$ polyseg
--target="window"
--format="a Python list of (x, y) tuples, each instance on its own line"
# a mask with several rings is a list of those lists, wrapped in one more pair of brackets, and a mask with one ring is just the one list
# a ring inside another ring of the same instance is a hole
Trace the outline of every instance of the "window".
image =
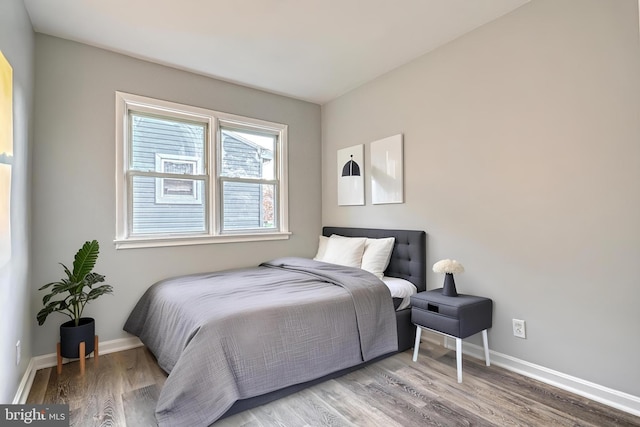
[[(155, 198), (155, 204), (169, 203), (172, 204), (202, 204), (201, 191), (198, 186), (200, 183), (190, 180), (171, 178), (162, 178), (156, 181)], [(198, 171), (202, 169), (201, 164), (201, 160), (196, 157), (162, 153), (155, 153), (155, 161), (156, 171), (167, 174), (193, 175)]]
[(219, 170), (219, 179), (222, 188), (221, 195), (223, 200), (222, 225), (223, 231), (227, 231), (251, 228), (275, 229), (277, 225), (273, 199), (277, 191), (277, 182), (275, 178), (273, 159), (277, 141), (276, 135), (265, 133), (251, 133), (241, 130), (237, 130), (223, 123), (221, 127), (222, 142), (221, 146), (222, 160)]
[(288, 227), (286, 157), (287, 126), (139, 96), (116, 92), (116, 126), (117, 130), (116, 193), (117, 200), (116, 247), (121, 248), (194, 244), (236, 241), (285, 239), (289, 236)]

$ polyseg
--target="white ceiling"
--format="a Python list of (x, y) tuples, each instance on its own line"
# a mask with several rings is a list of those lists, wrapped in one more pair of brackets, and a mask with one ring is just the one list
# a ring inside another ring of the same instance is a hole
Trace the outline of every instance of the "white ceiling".
[(524, 4), (530, 0), (94, 0), (24, 0), (35, 31), (95, 46), (228, 81), (321, 104), (333, 99), (474, 29), (507, 13)]

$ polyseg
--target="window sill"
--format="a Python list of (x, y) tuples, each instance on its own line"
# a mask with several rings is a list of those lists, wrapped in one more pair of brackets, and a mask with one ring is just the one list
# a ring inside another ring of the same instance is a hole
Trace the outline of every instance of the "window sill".
[(171, 237), (153, 238), (149, 237), (141, 238), (115, 239), (114, 243), (117, 250), (122, 249), (131, 249), (157, 247), (186, 246), (191, 245), (216, 244), (226, 243), (249, 242), (280, 240), (288, 240), (292, 232), (275, 232), (273, 233), (264, 233), (242, 234), (207, 236), (198, 237), (194, 236), (182, 237)]

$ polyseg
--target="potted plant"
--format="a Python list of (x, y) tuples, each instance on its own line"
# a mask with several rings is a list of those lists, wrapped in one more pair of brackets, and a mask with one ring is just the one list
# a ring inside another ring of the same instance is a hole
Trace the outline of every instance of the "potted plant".
[(43, 297), (43, 307), (37, 314), (38, 325), (42, 325), (50, 313), (59, 312), (66, 315), (72, 319), (60, 325), (60, 344), (62, 357), (69, 358), (79, 358), (79, 343), (85, 341), (85, 354), (90, 354), (94, 349), (95, 323), (94, 318), (83, 318), (82, 314), (86, 304), (104, 294), (112, 293), (112, 286), (105, 284), (94, 287), (96, 284), (104, 282), (105, 276), (93, 272), (99, 253), (99, 245), (97, 241), (85, 242), (75, 255), (72, 272), (68, 267), (61, 263), (67, 277), (55, 282), (48, 283), (38, 290), (50, 289), (49, 293)]

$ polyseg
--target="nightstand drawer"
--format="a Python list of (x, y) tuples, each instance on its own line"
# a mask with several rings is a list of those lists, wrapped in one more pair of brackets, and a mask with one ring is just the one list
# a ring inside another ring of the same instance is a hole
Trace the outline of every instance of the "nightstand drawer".
[(455, 318), (459, 317), (461, 311), (463, 307), (446, 304), (440, 302), (433, 299), (427, 300), (418, 296), (411, 299), (411, 303), (412, 307), (429, 312)]
[(414, 307), (413, 306), (411, 319), (412, 323), (426, 327), (453, 336), (459, 336), (460, 332), (460, 319), (455, 318)]

